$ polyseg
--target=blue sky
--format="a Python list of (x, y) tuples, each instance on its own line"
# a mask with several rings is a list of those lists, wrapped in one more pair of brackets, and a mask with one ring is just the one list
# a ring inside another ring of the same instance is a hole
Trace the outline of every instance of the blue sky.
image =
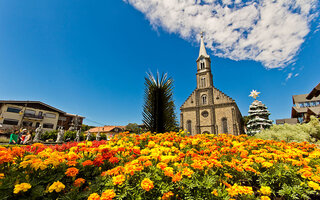
[[(145, 74), (149, 71), (167, 72), (175, 81), (174, 96), (178, 115), (180, 106), (196, 87), (196, 61), (199, 49), (198, 36), (197, 32), (201, 29), (205, 30), (205, 37), (212, 62), (213, 84), (236, 101), (243, 115), (247, 115), (248, 108), (253, 100), (248, 96), (251, 90), (255, 89), (261, 92), (259, 99), (268, 106), (271, 113), (270, 119), (286, 118), (290, 117), (292, 102), (292, 95), (309, 93), (320, 80), (320, 45), (319, 17), (314, 15), (318, 13), (318, 7), (312, 11), (307, 11), (302, 7), (293, 11), (297, 17), (293, 22), (289, 11), (270, 13), (270, 7), (250, 2), (245, 5), (221, 1), (219, 8), (207, 2), (209, 9), (233, 8), (232, 12), (223, 13), (219, 19), (226, 20), (210, 24), (209, 18), (198, 20), (188, 19), (189, 14), (178, 13), (184, 20), (177, 22), (174, 11), (153, 5), (145, 0), (114, 1), (56, 0), (37, 0), (25, 1), (12, 0), (8, 1), (0, 1), (0, 72), (1, 79), (0, 88), (0, 99), (23, 100), (39, 100), (70, 113), (80, 114), (87, 118), (85, 124), (98, 125), (92, 121), (110, 125), (125, 125), (131, 122), (141, 123)], [(258, 20), (268, 18), (262, 16), (277, 16), (281, 14), (284, 23), (279, 25), (289, 31), (287, 37), (283, 31), (276, 36), (271, 37), (268, 31), (273, 34), (278, 32), (260, 27)], [(241, 18), (242, 14), (249, 12), (240, 10), (233, 19), (235, 6), (248, 9), (260, 8), (259, 19), (254, 16)], [(242, 28), (234, 27), (234, 30), (244, 30), (236, 35), (228, 29), (231, 19), (231, 24), (241, 24)], [(183, 11), (187, 9), (191, 5), (181, 5)], [(244, 25), (247, 18), (252, 24)], [(222, 29), (228, 37), (218, 32)], [(242, 46), (247, 42), (249, 46)]]

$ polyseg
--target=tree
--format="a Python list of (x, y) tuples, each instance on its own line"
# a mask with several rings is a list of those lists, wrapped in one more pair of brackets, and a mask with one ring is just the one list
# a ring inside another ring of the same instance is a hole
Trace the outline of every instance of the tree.
[(147, 73), (147, 77), (145, 77), (145, 91), (143, 111), (142, 116), (143, 114), (143, 122), (148, 130), (152, 132), (162, 133), (168, 131), (173, 131), (177, 126), (176, 116), (174, 111), (175, 107), (173, 99), (173, 78), (168, 78), (167, 73), (160, 75), (158, 71), (156, 78), (151, 73)]
[(254, 101), (250, 106), (249, 109), (249, 116), (248, 116), (250, 120), (247, 123), (247, 134), (250, 135), (254, 135), (264, 129), (269, 128), (272, 124), (272, 120), (269, 120), (269, 118), (270, 112), (268, 111), (266, 106), (261, 101), (255, 100)]
[(128, 123), (130, 124), (126, 125), (125, 129), (128, 131), (139, 134), (141, 131), (141, 129), (138, 124), (134, 123)]

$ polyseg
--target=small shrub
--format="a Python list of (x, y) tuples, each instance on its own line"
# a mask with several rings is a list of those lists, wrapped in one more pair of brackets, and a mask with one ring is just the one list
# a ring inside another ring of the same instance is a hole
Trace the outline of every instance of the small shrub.
[(57, 138), (58, 130), (54, 130), (52, 131), (47, 131), (43, 133), (42, 132), (41, 139), (41, 140), (46, 141), (46, 140), (50, 140), (50, 139), (55, 141)]
[(271, 129), (266, 129), (261, 131), (261, 132), (256, 134), (254, 137), (263, 139), (267, 140), (271, 140), (291, 142), (307, 142), (316, 143), (320, 138), (320, 125), (319, 120), (312, 116), (310, 122), (305, 124), (298, 124), (292, 125), (288, 124), (280, 125), (274, 125), (269, 128)]
[(0, 143), (9, 143), (9, 138), (4, 136), (0, 136)]

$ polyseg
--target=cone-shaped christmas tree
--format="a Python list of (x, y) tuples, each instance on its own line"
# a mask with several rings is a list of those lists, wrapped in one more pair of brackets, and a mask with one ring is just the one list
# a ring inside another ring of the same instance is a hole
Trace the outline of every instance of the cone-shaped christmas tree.
[(269, 120), (269, 118), (270, 112), (268, 111), (266, 106), (260, 101), (256, 100), (257, 97), (260, 92), (253, 90), (249, 96), (251, 96), (255, 99), (249, 108), (249, 119), (250, 119), (247, 124), (247, 134), (252, 136), (259, 132), (263, 129), (268, 128), (272, 125), (272, 120)]

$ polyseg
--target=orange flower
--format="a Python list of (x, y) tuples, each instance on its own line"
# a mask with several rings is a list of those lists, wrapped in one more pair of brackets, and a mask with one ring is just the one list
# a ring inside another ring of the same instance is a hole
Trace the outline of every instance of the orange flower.
[(233, 178), (233, 176), (228, 173), (224, 173), (225, 176), (229, 178)]
[(85, 179), (81, 178), (79, 178), (74, 181), (74, 186), (79, 187), (83, 184), (85, 183)]
[(162, 198), (160, 199), (165, 200), (170, 200), (173, 195), (174, 197), (174, 193), (170, 191), (168, 192), (163, 194)]
[(172, 177), (172, 182), (179, 182), (182, 178), (181, 172), (179, 172)]
[(190, 178), (191, 178), (191, 176), (194, 172), (194, 171), (188, 168), (184, 168), (182, 172), (182, 175), (186, 176)]
[(112, 180), (114, 185), (122, 185), (122, 184), (125, 180), (125, 176), (123, 175), (119, 175), (112, 178)]
[(218, 196), (218, 193), (216, 189), (214, 189), (211, 193), (216, 196)]
[(147, 160), (144, 164), (145, 167), (152, 166), (152, 162), (148, 160), (148, 162)]
[(101, 196), (100, 200), (112, 200), (115, 196), (116, 198), (116, 194), (113, 189), (109, 189), (105, 191), (101, 194)]
[(148, 178), (146, 178), (141, 182), (141, 186), (144, 190), (148, 191), (154, 188), (153, 182)]
[(68, 161), (67, 164), (69, 166), (75, 166), (79, 163), (76, 161)]
[(166, 176), (173, 177), (173, 168), (171, 167), (167, 167), (165, 168), (164, 169), (164, 173)]
[(77, 168), (73, 167), (70, 168), (69, 167), (65, 173), (66, 175), (70, 177), (74, 177), (78, 174), (79, 170)]
[(100, 200), (100, 196), (96, 193), (92, 193), (88, 198), (88, 200)]
[(272, 200), (267, 196), (261, 196), (261, 200)]
[(93, 165), (93, 161), (89, 160), (87, 160), (83, 162), (82, 165), (84, 166), (88, 166)]

